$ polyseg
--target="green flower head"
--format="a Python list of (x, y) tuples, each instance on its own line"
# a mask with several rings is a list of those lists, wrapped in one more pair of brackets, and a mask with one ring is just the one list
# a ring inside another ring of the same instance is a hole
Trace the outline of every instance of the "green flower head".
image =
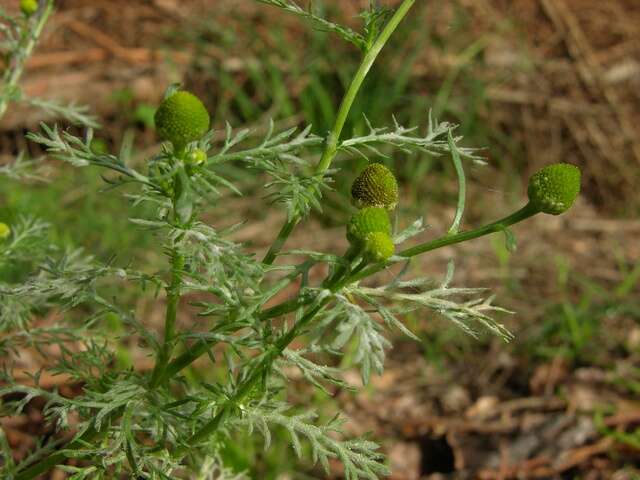
[(352, 216), (347, 227), (347, 238), (353, 244), (359, 244), (365, 241), (365, 237), (369, 234), (375, 232), (381, 232), (389, 235), (391, 232), (391, 225), (388, 212), (384, 208), (376, 207), (365, 207)]
[(385, 261), (393, 255), (395, 247), (389, 234), (382, 232), (371, 232), (365, 238), (365, 254), (371, 261), (378, 262)]
[(528, 188), (528, 196), (531, 204), (541, 212), (554, 215), (559, 215), (565, 212), (572, 206), (580, 191), (581, 172), (577, 166), (565, 163), (557, 163), (545, 167), (538, 171), (530, 178)]
[(11, 230), (9, 226), (7, 224), (3, 223), (0, 222), (0, 241), (2, 240), (6, 240), (9, 236), (11, 234)]
[(109, 150), (107, 143), (103, 140), (99, 138), (94, 138), (91, 142), (90, 147), (92, 152), (95, 154), (99, 155), (104, 154), (108, 154)]
[(22, 12), (25, 16), (29, 17), (35, 13), (38, 9), (38, 1), (36, 0), (21, 0), (20, 4), (20, 8)]
[(173, 145), (175, 150), (181, 150), (189, 143), (199, 139), (209, 130), (210, 120), (208, 112), (200, 100), (194, 95), (185, 91), (178, 91), (162, 101), (156, 112), (154, 118), (159, 137), (163, 140), (170, 141)]
[(372, 163), (367, 166), (355, 180), (351, 189), (351, 194), (355, 205), (361, 208), (369, 206), (381, 207), (390, 210), (396, 207), (398, 200), (398, 186), (397, 181), (394, 175), (388, 168), (381, 164), (377, 163)]
[(207, 161), (207, 156), (206, 152), (201, 149), (196, 149), (189, 152), (185, 158), (185, 162), (189, 165), (198, 166), (203, 164)]

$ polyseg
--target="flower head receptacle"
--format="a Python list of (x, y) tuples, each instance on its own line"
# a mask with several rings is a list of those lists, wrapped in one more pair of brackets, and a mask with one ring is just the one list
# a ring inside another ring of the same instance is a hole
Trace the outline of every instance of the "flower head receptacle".
[(395, 247), (389, 234), (382, 232), (372, 232), (366, 236), (364, 244), (365, 248), (365, 254), (368, 259), (374, 262), (380, 262), (385, 261), (393, 255)]
[(531, 204), (541, 212), (554, 215), (560, 215), (569, 209), (572, 205), (580, 192), (581, 171), (577, 166), (565, 163), (558, 163), (544, 167), (537, 172), (530, 178), (528, 188), (528, 196)]
[(368, 234), (376, 232), (380, 232), (391, 235), (391, 224), (387, 210), (380, 207), (366, 207), (353, 214), (347, 227), (347, 238), (351, 244), (362, 244), (365, 240)]
[(23, 14), (28, 17), (32, 16), (38, 9), (38, 1), (36, 0), (21, 0), (20, 5), (20, 9)]
[(385, 166), (379, 163), (372, 163), (367, 166), (354, 181), (351, 189), (351, 193), (354, 204), (359, 208), (374, 206), (392, 210), (397, 205), (398, 199), (398, 183), (393, 173)]
[(178, 91), (162, 101), (156, 112), (154, 118), (158, 134), (161, 139), (172, 143), (176, 152), (184, 149), (186, 145), (201, 138), (209, 130), (210, 120), (209, 113), (199, 98), (187, 91)]

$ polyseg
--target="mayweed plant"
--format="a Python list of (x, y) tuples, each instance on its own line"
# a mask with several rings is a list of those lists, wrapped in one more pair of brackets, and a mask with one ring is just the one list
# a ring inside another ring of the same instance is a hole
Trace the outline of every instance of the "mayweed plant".
[[(31, 273), (15, 281), (0, 280), (0, 348), (5, 359), (1, 391), (3, 415), (18, 415), (33, 399), (40, 399), (51, 432), (41, 438), (25, 459), (15, 463), (4, 433), (0, 437), (2, 479), (31, 480), (57, 466), (72, 478), (229, 479), (247, 477), (225, 465), (226, 445), (252, 434), (262, 437), (268, 450), (274, 429), (287, 434), (297, 457), (307, 456), (329, 472), (332, 460), (341, 462), (345, 479), (375, 479), (390, 473), (376, 443), (368, 438), (344, 438), (340, 414), (325, 422), (310, 406), (296, 407), (286, 401), (286, 384), (295, 369), (314, 387), (328, 393), (333, 388), (353, 389), (330, 359), (345, 353), (360, 370), (363, 383), (383, 371), (386, 350), (391, 347), (384, 330), (392, 327), (415, 339), (398, 315), (421, 307), (449, 320), (473, 336), (482, 328), (508, 340), (512, 335), (492, 316), (505, 310), (492, 304), (481, 289), (452, 286), (452, 265), (439, 283), (423, 277), (407, 278), (411, 259), (432, 250), (501, 231), (512, 245), (510, 226), (541, 212), (558, 214), (570, 207), (579, 191), (579, 170), (567, 164), (549, 166), (531, 178), (526, 206), (501, 219), (472, 230), (460, 230), (466, 193), (463, 161), (481, 161), (475, 150), (461, 147), (454, 126), (429, 119), (426, 135), (395, 122), (391, 128), (370, 127), (366, 135), (343, 138), (343, 126), (364, 79), (388, 39), (409, 12), (415, 0), (404, 0), (395, 11), (373, 7), (363, 13), (362, 33), (331, 22), (287, 0), (261, 1), (305, 18), (362, 49), (362, 61), (342, 99), (332, 131), (321, 137), (311, 133), (311, 127), (276, 132), (271, 122), (264, 138), (256, 144), (247, 130), (227, 128), (225, 141), (214, 143), (208, 111), (198, 97), (178, 87), (169, 88), (155, 115), (158, 136), (166, 143), (141, 169), (131, 166), (127, 146), (117, 156), (94, 147), (91, 127), (83, 138), (46, 123), (28, 138), (46, 148), (50, 156), (78, 167), (98, 167), (111, 188), (126, 185), (133, 205), (147, 205), (148, 215), (129, 220), (154, 234), (166, 255), (167, 267), (153, 274), (135, 268), (135, 262), (119, 267), (117, 258), (105, 263), (76, 250), (60, 251), (47, 247), (45, 223), (26, 218), (1, 230), (0, 266), (32, 265)], [(450, 230), (442, 237), (405, 246), (424, 230), (420, 218), (401, 231), (393, 231), (391, 219), (399, 197), (394, 173), (376, 161), (399, 149), (452, 157), (459, 184), (457, 207)], [(267, 199), (286, 210), (286, 219), (263, 258), (232, 237), (244, 219), (218, 226), (205, 223), (201, 214), (225, 192), (242, 193), (222, 172), (230, 162), (269, 177)], [(361, 155), (373, 160), (353, 182), (352, 201), (358, 208), (344, 229), (350, 245), (345, 253), (284, 249), (289, 236), (312, 211), (321, 209), (323, 195), (338, 171), (333, 161), (339, 156)], [(44, 355), (49, 373), (64, 374), (82, 390), (72, 397), (41, 386), (41, 371), (26, 381), (13, 378), (12, 362), (24, 347)], [(128, 291), (151, 290), (164, 298), (164, 332), (157, 332), (104, 288), (115, 283)], [(132, 339), (154, 359), (150, 371), (117, 362), (124, 339)], [(220, 375), (193, 378), (189, 367), (196, 362), (216, 368)], [(177, 321), (180, 310), (197, 309), (198, 325), (180, 326)], [(56, 310), (55, 324), (35, 327), (34, 317)], [(38, 25), (51, 5), (48, 1), (43, 10), (20, 20)], [(314, 283), (310, 270), (328, 266), (327, 278)], [(386, 269), (395, 274), (376, 277), (376, 287), (367, 286), (367, 279)]]

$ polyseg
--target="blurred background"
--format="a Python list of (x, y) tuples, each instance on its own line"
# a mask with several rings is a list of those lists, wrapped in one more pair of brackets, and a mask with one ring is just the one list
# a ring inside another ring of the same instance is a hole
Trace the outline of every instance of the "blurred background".
[[(383, 445), (396, 479), (539, 478), (640, 479), (640, 195), (640, 1), (632, 0), (421, 0), (384, 50), (367, 79), (348, 120), (344, 135), (367, 132), (363, 112), (376, 127), (398, 122), (425, 130), (430, 116), (459, 124), (465, 147), (482, 147), (488, 166), (468, 166), (468, 208), (463, 228), (481, 225), (523, 205), (528, 175), (547, 163), (565, 161), (582, 167), (585, 192), (571, 211), (563, 217), (539, 216), (514, 228), (519, 248), (511, 253), (498, 235), (426, 255), (414, 269), (441, 279), (449, 259), (456, 259), (455, 285), (491, 288), (499, 303), (517, 313), (502, 319), (517, 337), (508, 345), (494, 338), (471, 339), (443, 320), (424, 312), (407, 315), (406, 322), (422, 342), (395, 338), (385, 373), (357, 394), (337, 390), (332, 398), (312, 392), (302, 379), (289, 390), (290, 399), (302, 405), (312, 401), (331, 414), (338, 405), (349, 417), (348, 431), (353, 434), (368, 432)], [(321, 136), (330, 129), (341, 97), (358, 64), (361, 53), (339, 39), (277, 9), (249, 0), (56, 0), (57, 9), (21, 83), (28, 94), (88, 104), (101, 123), (95, 148), (117, 151), (124, 138), (133, 136), (138, 167), (159, 148), (153, 126), (154, 109), (169, 83), (180, 82), (203, 99), (221, 136), (226, 125), (251, 128), (258, 140), (272, 117), (278, 129), (310, 124)], [(104, 260), (112, 257), (151, 269), (163, 260), (155, 238), (127, 222), (127, 201), (120, 191), (100, 192), (104, 185), (96, 170), (71, 168), (45, 160), (46, 181), (13, 182), (0, 179), (0, 221), (10, 222), (26, 211), (53, 224), (52, 240), (62, 245), (82, 246)], [(450, 159), (399, 152), (387, 161), (402, 181), (399, 223), (406, 224), (423, 215), (429, 227), (425, 238), (445, 233), (455, 210), (456, 182)], [(251, 220), (237, 234), (257, 252), (265, 251), (283, 221), (282, 211), (266, 208), (262, 179), (238, 168), (226, 167), (225, 175), (243, 185), (244, 197), (227, 196), (206, 213), (212, 224), (228, 215)], [(288, 246), (342, 252), (348, 187), (364, 161), (341, 157), (335, 190), (327, 196), (325, 210), (293, 235)], [(312, 479), (328, 477), (312, 465), (300, 466), (283, 440), (264, 453), (260, 444), (246, 439), (228, 448), (229, 463), (261, 479)], [(47, 118), (40, 112), (11, 108), (0, 124), (0, 165), (23, 149), (36, 158), (43, 153), (23, 136)], [(24, 456), (33, 444), (33, 434), (45, 429), (36, 404), (23, 419), (5, 427), (17, 457)], [(363, 0), (316, 0), (313, 7), (331, 19), (359, 28), (357, 13), (369, 4)], [(156, 299), (131, 293), (125, 298), (147, 322), (162, 324), (162, 306)], [(38, 370), (42, 358), (24, 354), (19, 369)], [(52, 388), (80, 389), (54, 376), (48, 380)], [(149, 360), (128, 352), (137, 368), (149, 368)], [(3, 7), (17, 9), (17, 1), (3, 0)], [(186, 313), (181, 322), (196, 322)], [(341, 478), (337, 464), (333, 478)]]

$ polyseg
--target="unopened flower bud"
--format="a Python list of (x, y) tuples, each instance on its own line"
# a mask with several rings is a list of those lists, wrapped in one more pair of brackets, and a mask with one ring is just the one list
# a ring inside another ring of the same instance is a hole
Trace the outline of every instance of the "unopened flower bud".
[(398, 186), (397, 181), (394, 175), (388, 168), (381, 164), (377, 163), (372, 163), (367, 166), (355, 180), (350, 191), (355, 205), (361, 208), (368, 206), (382, 207), (391, 210), (397, 205), (398, 199)]
[(10, 228), (7, 224), (3, 223), (0, 222), (0, 240), (5, 240), (9, 237), (11, 233), (11, 229)]
[(365, 253), (371, 261), (377, 262), (381, 262), (386, 260), (394, 254), (395, 247), (389, 234), (382, 232), (374, 232), (367, 235), (365, 239)]
[(559, 215), (565, 212), (572, 206), (580, 191), (581, 172), (577, 166), (565, 163), (557, 163), (545, 167), (537, 172), (530, 178), (528, 188), (528, 196), (531, 204), (541, 212), (554, 215)]
[(391, 225), (388, 212), (384, 208), (376, 207), (365, 207), (353, 215), (347, 227), (347, 238), (353, 244), (359, 244), (365, 241), (367, 235), (374, 232), (381, 232), (389, 235), (391, 232)]
[(161, 139), (169, 141), (173, 144), (175, 150), (181, 150), (189, 143), (199, 139), (209, 130), (210, 118), (206, 109), (200, 100), (194, 95), (185, 91), (178, 91), (167, 98), (161, 103), (156, 112), (154, 118), (158, 134)]
[(189, 152), (186, 156), (185, 161), (188, 165), (197, 166), (204, 164), (207, 160), (207, 156), (206, 152), (201, 149), (196, 149)]
[(20, 5), (20, 9), (25, 16), (29, 17), (33, 15), (38, 9), (38, 1), (36, 0), (21, 0)]

